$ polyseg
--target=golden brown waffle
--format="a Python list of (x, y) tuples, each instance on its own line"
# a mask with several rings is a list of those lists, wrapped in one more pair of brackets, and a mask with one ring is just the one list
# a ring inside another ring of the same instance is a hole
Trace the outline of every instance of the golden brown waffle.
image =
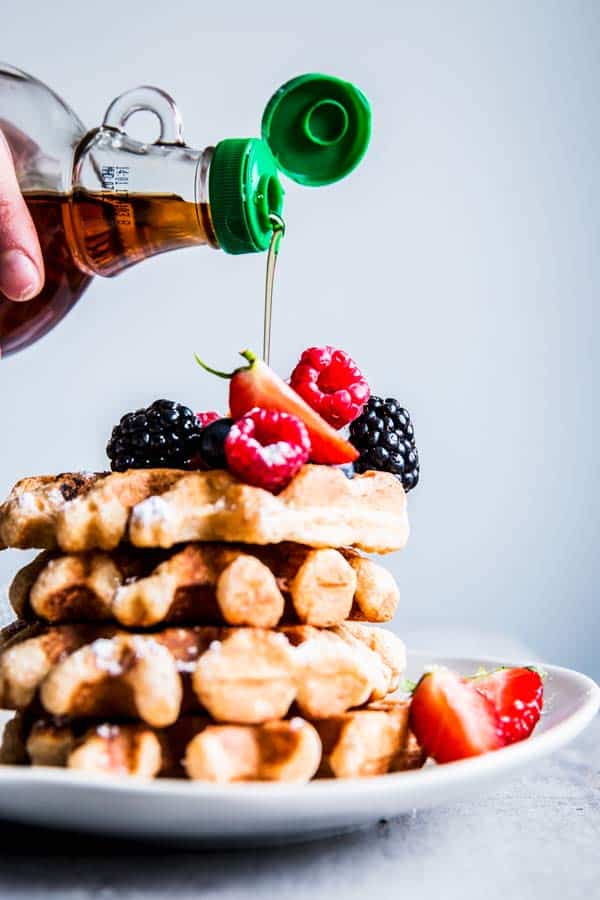
[(50, 672), (65, 659), (81, 647), (98, 639), (110, 639), (117, 632), (113, 626), (100, 627), (90, 625), (64, 626), (51, 629), (35, 624), (28, 625), (22, 622), (12, 624), (0, 632), (0, 707), (6, 709), (25, 709), (36, 698), (38, 690)]
[(298, 717), (256, 725), (215, 725), (209, 718), (185, 717), (169, 729), (159, 730), (136, 724), (101, 724), (80, 728), (75, 725), (42, 720), (34, 724), (26, 741), (26, 754), (33, 765), (65, 766), (72, 769), (116, 775), (130, 775), (150, 778), (160, 774), (214, 782), (251, 781), (305, 782), (314, 776), (321, 761), (321, 743), (314, 727)]
[(135, 470), (107, 475), (79, 475), (45, 476), (20, 480), (0, 509), (0, 546), (51, 549), (57, 546), (67, 553), (95, 549), (113, 550), (124, 539), (136, 546), (168, 548), (186, 541), (222, 541), (264, 545), (289, 541), (315, 547), (353, 546), (368, 552), (386, 553), (404, 547), (408, 536), (406, 497), (399, 481), (388, 473), (368, 472), (348, 480), (340, 470), (330, 466), (307, 465), (278, 496), (240, 482), (226, 471), (184, 472), (173, 470)]
[(336, 625), (349, 617), (377, 622), (388, 621), (397, 606), (398, 592), (393, 576), (379, 565), (353, 551), (309, 548), (294, 544), (281, 544), (268, 547), (215, 544), (191, 544), (169, 551), (152, 551), (123, 546), (109, 554), (101, 551), (58, 556), (45, 552), (16, 575), (8, 595), (19, 618), (37, 618), (53, 623), (115, 620), (125, 627), (147, 627), (165, 623), (189, 623), (241, 625), (274, 628), (282, 619), (323, 627)]
[(43, 720), (34, 724), (26, 743), (26, 754), (33, 765), (56, 766), (65, 766), (72, 769), (118, 775), (130, 775), (153, 778), (161, 769), (165, 760), (161, 743), (156, 735), (147, 725), (131, 724), (87, 726), (83, 731), (71, 725), (54, 723)]
[(362, 777), (415, 768), (423, 765), (426, 758), (408, 728), (408, 706), (407, 701), (388, 699), (339, 716), (310, 722), (298, 717), (256, 725), (219, 725), (204, 717), (184, 717), (168, 729), (154, 729), (142, 724), (76, 723), (37, 720), (29, 730), (18, 725), (14, 730), (20, 733), (21, 745), (16, 754), (21, 760), (25, 754), (33, 765), (51, 765), (115, 775), (186, 777), (219, 783), (255, 780), (299, 782), (310, 780), (316, 773), (319, 777)]
[(26, 727), (28, 720), (22, 713), (17, 712), (4, 726), (0, 743), (0, 765), (22, 765), (26, 764), (30, 761), (26, 749), (25, 743), (28, 729)]
[(317, 629), (310, 626), (289, 626), (275, 631), (251, 628), (221, 628), (208, 626), (169, 628), (153, 633), (134, 634), (106, 626), (64, 625), (50, 627), (26, 626), (0, 646), (0, 701), (3, 708), (24, 709), (36, 699), (51, 715), (82, 717), (122, 716), (140, 719), (159, 728), (174, 723), (182, 712), (203, 708), (217, 721), (253, 724), (285, 716), (294, 700), (302, 714), (315, 717), (335, 715), (395, 690), (405, 663), (404, 645), (395, 635), (377, 628), (348, 623), (332, 629)]
[(339, 716), (318, 720), (314, 723), (322, 742), (322, 760), (318, 772), (319, 777), (335, 777), (342, 778), (377, 775), (421, 767), (425, 761), (425, 756), (409, 728), (409, 702), (404, 700), (385, 699), (368, 705), (365, 709), (349, 711)]
[(187, 745), (183, 759), (184, 770), (189, 778), (220, 783), (251, 780), (268, 781), (302, 782), (310, 780), (316, 772), (321, 758), (321, 744), (315, 728), (300, 717), (294, 717), (289, 720), (267, 722), (262, 725), (247, 726), (210, 724), (198, 732)]
[(364, 626), (354, 623), (346, 623), (333, 629), (317, 629), (310, 626), (290, 626), (280, 629), (296, 649), (295, 662), (298, 675), (296, 701), (302, 714), (314, 718), (335, 715), (373, 700), (382, 698), (397, 688), (406, 664), (406, 655), (403, 643), (393, 634), (382, 629)]

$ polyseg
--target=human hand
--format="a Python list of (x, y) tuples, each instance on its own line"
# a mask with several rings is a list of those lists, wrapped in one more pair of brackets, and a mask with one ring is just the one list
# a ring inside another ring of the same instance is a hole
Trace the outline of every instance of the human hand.
[(17, 181), (10, 149), (4, 135), (0, 131), (0, 292), (9, 299), (17, 301), (28, 300), (37, 295), (43, 286), (44, 274), (44, 266), (37, 234)]

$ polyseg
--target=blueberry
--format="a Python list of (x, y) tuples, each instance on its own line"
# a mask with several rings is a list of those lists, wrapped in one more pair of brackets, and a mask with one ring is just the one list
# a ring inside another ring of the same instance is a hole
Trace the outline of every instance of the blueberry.
[(226, 468), (227, 464), (224, 448), (225, 441), (233, 424), (233, 419), (229, 418), (224, 418), (215, 421), (202, 430), (198, 444), (198, 450), (203, 461), (208, 467), (213, 469)]

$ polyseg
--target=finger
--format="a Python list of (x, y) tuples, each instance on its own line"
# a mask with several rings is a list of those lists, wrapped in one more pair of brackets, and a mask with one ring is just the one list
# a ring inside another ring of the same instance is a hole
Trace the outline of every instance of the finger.
[(0, 131), (0, 291), (11, 300), (28, 300), (37, 295), (43, 286), (44, 269), (42, 256), (37, 234), (30, 215), (19, 188), (15, 173), (11, 152), (5, 138)]

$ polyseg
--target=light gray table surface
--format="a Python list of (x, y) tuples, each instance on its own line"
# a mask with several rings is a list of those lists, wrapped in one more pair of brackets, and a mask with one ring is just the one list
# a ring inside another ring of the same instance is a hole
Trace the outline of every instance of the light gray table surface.
[[(480, 900), (559, 900), (600, 898), (600, 722), (599, 718), (576, 742), (521, 776), (508, 779), (494, 791), (463, 802), (378, 823), (369, 829), (318, 842), (247, 850), (179, 850), (1, 824), (0, 898), (57, 898), (66, 900), (156, 898), (218, 898), (222, 900), (309, 898), (373, 898), (379, 900), (409, 896), (416, 900)], [(513, 641), (487, 638), (480, 652), (517, 659), (525, 650)], [(473, 641), (483, 639), (475, 633), (457, 634), (453, 653), (474, 653)], [(435, 635), (428, 633), (428, 646), (437, 653)], [(448, 633), (442, 640), (448, 650)]]

